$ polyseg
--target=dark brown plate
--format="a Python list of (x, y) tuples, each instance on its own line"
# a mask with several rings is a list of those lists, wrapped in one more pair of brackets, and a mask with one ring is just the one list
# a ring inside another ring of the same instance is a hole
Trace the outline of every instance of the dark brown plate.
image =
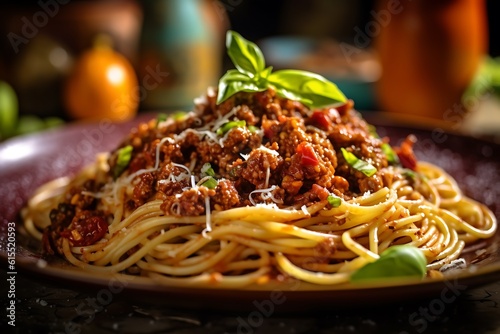
[[(329, 286), (319, 286), (302, 283), (272, 284), (252, 287), (241, 290), (221, 290), (213, 287), (201, 288), (175, 288), (167, 286), (159, 286), (147, 278), (116, 275), (110, 276), (84, 272), (56, 259), (41, 260), (39, 245), (23, 234), (19, 227), (16, 233), (16, 256), (15, 271), (77, 289), (91, 288), (111, 293), (119, 290), (121, 296), (189, 308), (203, 308), (233, 310), (248, 310), (266, 306), (278, 310), (310, 310), (328, 307), (362, 306), (383, 302), (389, 303), (426, 298), (448, 298), (459, 295), (469, 288), (500, 280), (500, 232), (492, 239), (469, 248), (467, 255), (469, 265), (467, 269), (456, 272), (443, 280), (402, 280)], [(84, 165), (92, 162), (96, 153), (112, 149), (119, 143), (132, 126), (142, 120), (153, 118), (152, 114), (146, 114), (131, 122), (119, 124), (99, 123), (70, 125), (53, 131), (17, 138), (0, 144), (0, 259), (8, 272), (8, 222), (15, 222), (20, 226), (18, 213), (33, 191), (43, 183), (60, 176), (74, 174)], [(378, 133), (382, 136), (390, 136), (392, 144), (397, 144), (409, 133), (415, 134), (419, 140), (415, 147), (417, 158), (437, 164), (453, 175), (466, 194), (486, 204), (500, 218), (500, 186), (500, 145), (472, 138), (442, 132), (438, 129), (415, 129), (390, 125), (378, 124), (373, 115), (367, 115), (370, 121), (377, 126)]]

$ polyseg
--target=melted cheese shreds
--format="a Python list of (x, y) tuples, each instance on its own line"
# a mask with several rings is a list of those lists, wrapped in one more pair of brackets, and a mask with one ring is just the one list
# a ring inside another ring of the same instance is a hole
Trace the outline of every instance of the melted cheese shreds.
[(273, 194), (272, 193), (276, 188), (275, 184), (273, 186), (263, 189), (257, 189), (253, 191), (249, 194), (249, 199), (252, 204), (252, 205), (256, 206), (258, 204), (253, 200), (252, 195), (254, 194), (259, 193), (263, 194), (261, 196), (263, 200), (271, 199), (274, 202), (279, 204), (283, 202), (282, 201), (275, 198)]
[(219, 115), (218, 119), (214, 121), (212, 128), (213, 131), (215, 131), (223, 125), (223, 124), (228, 122), (230, 117), (234, 116), (236, 113), (240, 108), (240, 106), (235, 106), (237, 107), (234, 107), (226, 114), (222, 116)]
[(209, 196), (206, 196), (205, 199), (205, 208), (206, 214), (205, 212), (206, 220), (206, 226), (204, 230), (202, 231), (202, 235), (204, 238), (211, 239), (211, 238), (207, 233), (212, 231), (211, 219), (210, 200)]
[(270, 172), (270, 168), (268, 167), (267, 166), (266, 173), (265, 187), (266, 189), (269, 185)]
[(279, 156), (279, 153), (277, 151), (273, 150), (270, 149), (262, 145), (256, 150), (260, 150), (270, 154), (274, 156)]

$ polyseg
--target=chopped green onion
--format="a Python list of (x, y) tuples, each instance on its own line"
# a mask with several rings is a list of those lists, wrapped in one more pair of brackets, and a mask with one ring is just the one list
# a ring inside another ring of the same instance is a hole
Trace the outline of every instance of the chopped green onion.
[(371, 135), (376, 138), (380, 138), (379, 134), (378, 134), (375, 126), (371, 124), (368, 125), (368, 130)]
[(114, 178), (116, 179), (125, 169), (128, 165), (131, 159), (132, 155), (133, 148), (130, 144), (118, 150), (117, 162), (114, 168)]
[(389, 163), (394, 164), (399, 164), (399, 158), (392, 148), (388, 143), (383, 143), (381, 147)]
[(167, 118), (167, 114), (163, 113), (159, 113), (157, 116), (157, 128), (158, 126), (161, 122), (164, 122)]
[(202, 184), (202, 186), (204, 186), (210, 189), (215, 189), (217, 186), (217, 180), (212, 177), (209, 178), (209, 179)]
[(416, 174), (413, 170), (407, 169), (405, 169), (402, 174), (406, 177), (411, 179), (414, 180), (415, 180), (416, 176)]
[(233, 128), (238, 127), (245, 127), (246, 125), (246, 121), (244, 120), (240, 120), (238, 121), (231, 121), (224, 123), (218, 130), (217, 128), (216, 134), (220, 136), (224, 135), (226, 133)]
[(258, 127), (257, 127), (253, 125), (249, 125), (248, 128), (248, 130), (252, 133), (256, 133), (258, 131)]
[(202, 166), (201, 171), (202, 173), (207, 176), (215, 176), (215, 172), (211, 166), (211, 164), (210, 163), (206, 163)]
[(332, 207), (336, 207), (340, 206), (341, 202), (341, 198), (333, 195), (329, 195), (327, 198), (328, 202)]
[(377, 171), (377, 170), (374, 166), (367, 162), (356, 157), (353, 153), (349, 152), (343, 148), (341, 148), (342, 153), (344, 158), (349, 165), (356, 170), (360, 171), (361, 172), (365, 175), (369, 177), (373, 176)]
[(188, 112), (182, 111), (176, 111), (172, 116), (173, 120), (176, 121), (180, 121), (184, 119), (187, 116)]

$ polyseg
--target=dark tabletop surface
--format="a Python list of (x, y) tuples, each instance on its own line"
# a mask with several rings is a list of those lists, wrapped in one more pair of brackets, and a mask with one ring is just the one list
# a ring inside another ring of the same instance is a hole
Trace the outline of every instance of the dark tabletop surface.
[[(15, 285), (15, 327), (9, 325), (8, 311), (2, 315), (0, 333), (161, 333), (363, 333), (500, 333), (500, 282), (458, 291), (457, 296), (440, 294), (431, 299), (414, 300), (399, 304), (384, 304), (377, 307), (359, 307), (342, 310), (337, 308), (327, 309), (323, 312), (286, 314), (280, 313), (278, 307), (274, 310), (257, 308), (239, 313), (224, 313), (207, 310), (186, 310), (164, 307), (157, 303), (140, 302), (120, 297), (120, 292), (106, 299), (95, 291), (84, 291), (57, 286), (52, 283), (29, 277), (22, 273), (17, 273)], [(2, 306), (4, 311), (9, 307), (8, 284), (1, 283)], [(0, 272), (4, 282), (10, 277), (3, 268)]]

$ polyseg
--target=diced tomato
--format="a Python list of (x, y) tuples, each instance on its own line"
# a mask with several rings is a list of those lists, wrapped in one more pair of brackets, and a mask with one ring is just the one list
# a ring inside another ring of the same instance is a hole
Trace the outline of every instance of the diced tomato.
[(103, 217), (97, 216), (92, 216), (84, 220), (75, 220), (73, 223), (72, 229), (66, 230), (61, 232), (61, 236), (69, 239), (73, 246), (87, 246), (92, 244), (98, 241), (103, 238), (107, 231), (108, 225)]
[(322, 200), (327, 199), (330, 194), (327, 189), (317, 184), (313, 184), (311, 190), (311, 192), (317, 195), (320, 200)]
[(336, 108), (340, 115), (345, 115), (348, 111), (354, 107), (354, 101), (351, 99), (350, 99), (346, 101), (346, 103)]
[(273, 138), (279, 131), (278, 130), (278, 121), (274, 120), (272, 120), (264, 119), (262, 122), (262, 127), (264, 134), (265, 137), (269, 139)]
[(336, 108), (327, 108), (323, 109), (314, 111), (310, 118), (313, 125), (323, 130), (327, 131), (331, 129), (332, 124), (336, 123), (336, 120), (340, 117), (339, 113)]
[(328, 129), (331, 124), (331, 119), (327, 116), (325, 112), (321, 111), (316, 111), (312, 114), (311, 119), (312, 123), (317, 127), (321, 129), (326, 131)]
[(301, 157), (300, 163), (305, 166), (316, 166), (320, 163), (315, 152), (312, 146), (305, 142), (303, 142), (298, 145), (296, 149), (296, 153), (301, 154), (300, 159)]
[(414, 135), (409, 135), (403, 142), (399, 148), (395, 148), (395, 150), (402, 166), (411, 170), (415, 170), (417, 165), (417, 160), (414, 154), (413, 147), (417, 139)]

